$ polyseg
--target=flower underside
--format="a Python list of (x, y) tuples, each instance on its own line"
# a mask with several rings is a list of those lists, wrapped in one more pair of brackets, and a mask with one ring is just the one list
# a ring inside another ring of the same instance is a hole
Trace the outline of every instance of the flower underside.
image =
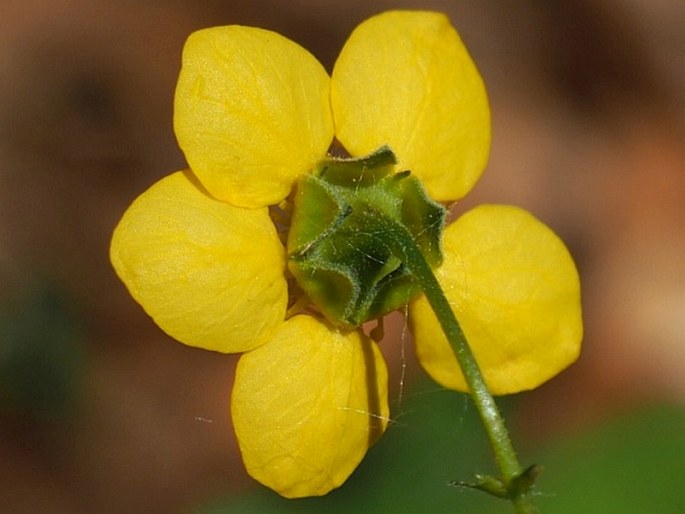
[[(191, 35), (185, 45), (174, 105), (174, 131), (190, 168), (164, 177), (137, 198), (125, 212), (112, 237), (110, 256), (115, 269), (133, 297), (167, 334), (187, 345), (227, 353), (241, 353), (231, 397), (231, 416), (245, 466), (251, 476), (286, 497), (321, 496), (345, 482), (389, 420), (386, 365), (378, 347), (361, 329), (351, 329), (398, 308), (405, 312), (419, 362), (430, 376), (447, 389), (470, 391), (455, 353), (425, 295), (425, 274), (435, 277), (475, 356), (492, 394), (508, 394), (537, 387), (577, 359), (582, 333), (579, 279), (570, 254), (555, 234), (531, 214), (511, 206), (482, 204), (445, 226), (445, 204), (463, 198), (474, 186), (487, 164), (490, 145), (490, 115), (484, 83), (456, 31), (444, 14), (419, 11), (390, 11), (360, 23), (346, 42), (330, 74), (306, 49), (272, 31), (235, 25), (205, 29)], [(357, 158), (327, 157), (333, 141)], [(303, 305), (316, 312), (300, 312)]]
[(421, 249), (430, 265), (436, 268), (442, 261), (440, 242), (447, 209), (427, 196), (420, 181), (408, 171), (394, 173), (396, 159), (389, 147), (385, 146), (368, 156), (356, 159), (324, 159), (314, 172), (299, 179), (295, 196), (293, 217), (287, 243), (288, 265), (298, 284), (327, 319), (337, 325), (356, 327), (368, 320), (378, 318), (405, 305), (420, 293), (420, 288), (395, 250), (396, 242), (390, 240), (377, 221), (386, 217), (404, 226)]

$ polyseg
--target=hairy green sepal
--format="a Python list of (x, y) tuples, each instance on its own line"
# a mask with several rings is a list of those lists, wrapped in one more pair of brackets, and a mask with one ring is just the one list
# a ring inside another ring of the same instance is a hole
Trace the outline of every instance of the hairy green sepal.
[(358, 159), (329, 159), (322, 161), (314, 172), (300, 179), (294, 200), (294, 212), (288, 239), (288, 266), (299, 285), (319, 310), (334, 324), (344, 326), (358, 326), (367, 320), (376, 319), (403, 306), (420, 292), (420, 287), (402, 261), (402, 252), (397, 251), (398, 241), (391, 240), (380, 219), (389, 218), (403, 225), (410, 233), (431, 267), (437, 267), (442, 261), (440, 242), (447, 209), (428, 197), (419, 180), (407, 171), (395, 173), (396, 158), (389, 148), (384, 147), (369, 156)]

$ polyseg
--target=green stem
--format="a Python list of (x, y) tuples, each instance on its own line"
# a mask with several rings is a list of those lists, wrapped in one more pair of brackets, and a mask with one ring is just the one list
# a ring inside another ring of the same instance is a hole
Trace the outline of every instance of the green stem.
[(505, 494), (514, 504), (516, 512), (522, 514), (533, 514), (536, 510), (528, 487), (517, 487), (523, 473), (501, 414), (485, 382), (477, 362), (467, 342), (459, 323), (432, 270), (407, 229), (400, 224), (377, 212), (372, 216), (384, 226), (395, 250), (400, 253), (406, 266), (419, 283), (455, 353), (469, 389), (472, 398), (483, 424), (498, 466), (502, 476), (501, 480)]

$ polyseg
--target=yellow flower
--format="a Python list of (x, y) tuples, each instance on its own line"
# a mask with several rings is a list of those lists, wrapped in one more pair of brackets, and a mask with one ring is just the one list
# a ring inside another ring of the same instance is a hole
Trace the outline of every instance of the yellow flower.
[[(288, 317), (289, 287), (285, 251), (269, 207), (279, 205), (291, 194), (297, 179), (313, 171), (336, 139), (352, 156), (364, 156), (387, 144), (398, 158), (398, 170), (412, 170), (433, 199), (444, 202), (460, 199), (472, 188), (486, 165), (490, 142), (489, 106), (481, 78), (447, 17), (437, 13), (392, 11), (372, 17), (356, 28), (343, 48), (330, 77), (314, 57), (298, 45), (271, 31), (241, 26), (214, 27), (191, 34), (186, 44), (175, 98), (175, 134), (191, 168), (165, 177), (134, 201), (113, 233), (110, 260), (132, 295), (163, 330), (185, 344), (222, 352), (241, 352), (230, 407), (246, 470), (256, 479), (288, 498), (324, 494), (345, 481), (388, 423), (387, 372), (377, 345), (361, 331), (334, 327), (314, 312)], [(525, 211), (508, 206), (483, 206), (470, 211), (444, 231), (444, 262), (436, 272), (492, 389), (498, 395), (532, 388), (558, 373), (577, 358), (582, 330), (578, 279), (574, 264), (563, 244), (551, 231)], [(453, 354), (424, 298), (418, 298), (410, 304), (409, 317), (420, 361), (431, 376), (446, 387), (464, 391), (466, 387)]]

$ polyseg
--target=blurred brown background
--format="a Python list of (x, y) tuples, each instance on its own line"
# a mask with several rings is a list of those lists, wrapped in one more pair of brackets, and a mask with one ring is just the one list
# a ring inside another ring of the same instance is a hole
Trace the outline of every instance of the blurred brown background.
[[(483, 73), (492, 101), (494, 138), (491, 163), (481, 183), (459, 209), (482, 202), (514, 203), (525, 207), (552, 226), (568, 242), (582, 273), (587, 337), (582, 358), (573, 368), (541, 389), (520, 398), (518, 417), (509, 421), (527, 435), (542, 440), (646, 401), (685, 401), (685, 4), (679, 0), (465, 1), (442, 2), (298, 0), (226, 1), (28, 0), (3, 0), (0, 4), (0, 299), (5, 327), (21, 326), (0, 343), (0, 511), (11, 513), (182, 513), (208, 495), (253, 486), (240, 465), (227, 412), (234, 358), (190, 349), (166, 339), (134, 303), (110, 270), (107, 254), (110, 233), (129, 202), (158, 178), (185, 165), (172, 131), (172, 100), (183, 41), (191, 31), (205, 26), (238, 23), (275, 29), (311, 50), (329, 70), (349, 31), (366, 16), (393, 7), (429, 8), (448, 12)], [(382, 346), (389, 360), (396, 396), (402, 363), (397, 345), (388, 339)], [(414, 374), (415, 366), (408, 351), (406, 364)]]

